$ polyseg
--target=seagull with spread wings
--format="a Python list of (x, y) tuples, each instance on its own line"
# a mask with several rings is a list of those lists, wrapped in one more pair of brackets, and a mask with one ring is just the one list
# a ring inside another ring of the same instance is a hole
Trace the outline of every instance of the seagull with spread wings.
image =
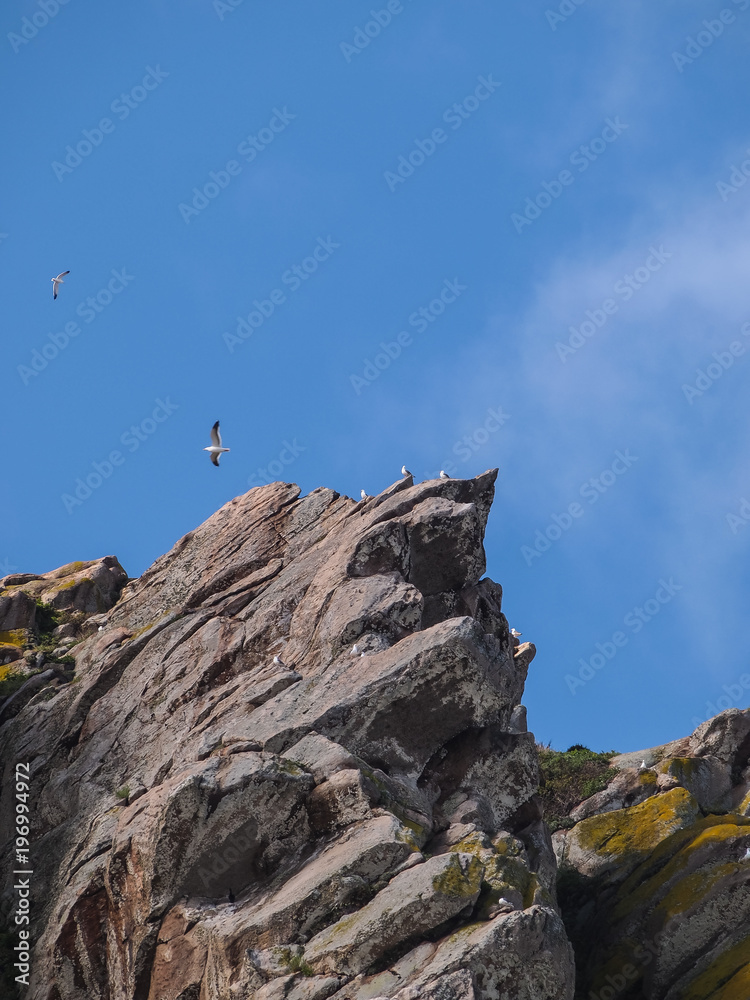
[(230, 451), (230, 449), (222, 447), (222, 442), (219, 430), (219, 421), (216, 421), (212, 428), (210, 433), (212, 445), (202, 449), (209, 452), (213, 464), (218, 467), (219, 465), (219, 459), (221, 454)]
[(53, 286), (53, 299), (56, 299), (58, 296), (58, 290), (60, 285), (64, 283), (63, 278), (71, 272), (67, 269), (65, 272), (61, 272), (57, 277), (51, 279)]

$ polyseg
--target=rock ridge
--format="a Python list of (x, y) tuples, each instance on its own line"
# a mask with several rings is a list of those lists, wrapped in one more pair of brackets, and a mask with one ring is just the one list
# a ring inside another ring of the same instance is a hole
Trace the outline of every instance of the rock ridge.
[[(516, 646), (501, 608), (502, 588), (486, 578), (483, 542), (497, 470), (469, 480), (400, 481), (376, 497), (359, 503), (326, 488), (301, 497), (298, 487), (279, 482), (230, 501), (133, 581), (111, 556), (97, 564), (97, 601), (79, 566), (68, 589), (78, 602), (62, 675), (51, 680), (36, 672), (38, 691), (22, 691), (0, 721), (4, 798), (11, 799), (15, 761), (31, 762), (34, 896), (32, 1000), (189, 1000), (194, 997), (320, 1000), (383, 997), (486, 998), (573, 1000), (572, 952), (556, 904), (553, 844), (540, 814), (538, 758), (520, 706), (533, 645)], [(48, 580), (18, 575), (0, 587), (0, 611), (18, 623), (33, 605), (62, 607)], [(3, 906), (12, 898), (12, 828), (5, 818), (0, 826)]]

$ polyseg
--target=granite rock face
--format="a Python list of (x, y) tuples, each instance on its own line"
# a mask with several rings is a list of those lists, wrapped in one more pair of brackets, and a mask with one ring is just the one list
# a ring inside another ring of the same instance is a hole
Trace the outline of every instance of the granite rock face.
[[(11, 797), (15, 761), (31, 763), (34, 896), (32, 1000), (211, 1000), (343, 998), (573, 1000), (573, 956), (555, 901), (555, 854), (537, 802), (538, 766), (533, 738), (517, 720), (532, 647), (513, 645), (501, 607), (501, 587), (484, 578), (483, 539), (496, 473), (470, 480), (401, 482), (362, 504), (323, 488), (301, 498), (296, 487), (279, 483), (253, 490), (222, 508), (119, 594), (125, 575), (113, 557), (63, 573), (65, 588), (53, 574), (4, 583), (0, 611), (29, 629), (27, 596), (92, 617), (74, 647), (75, 678), (43, 689), (0, 725), (4, 800)], [(12, 897), (11, 812), (2, 810), (2, 904)]]
[(560, 896), (568, 932), (576, 947), (579, 996), (647, 1000), (745, 1000), (750, 994), (750, 710), (731, 709), (702, 724), (691, 736), (669, 744), (614, 757), (610, 765), (618, 772), (607, 788), (581, 803), (570, 814), (577, 824), (552, 835), (560, 866)]

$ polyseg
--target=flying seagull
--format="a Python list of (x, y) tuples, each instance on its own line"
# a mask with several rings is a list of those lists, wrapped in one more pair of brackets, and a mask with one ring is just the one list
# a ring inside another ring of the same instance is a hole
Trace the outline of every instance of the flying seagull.
[(405, 467), (407, 466), (403, 465), (401, 470), (402, 476), (406, 477), (414, 475)]
[(58, 296), (58, 289), (60, 284), (64, 283), (63, 278), (71, 272), (67, 269), (65, 272), (61, 272), (57, 277), (50, 279), (53, 284), (53, 299), (56, 299)]
[(440, 479), (444, 479), (444, 480), (452, 478), (443, 470), (440, 470), (439, 477)]
[(212, 428), (210, 433), (212, 445), (203, 449), (210, 452), (211, 461), (215, 466), (219, 467), (219, 458), (221, 453), (229, 452), (230, 449), (222, 447), (221, 436), (219, 430), (219, 421), (216, 421)]

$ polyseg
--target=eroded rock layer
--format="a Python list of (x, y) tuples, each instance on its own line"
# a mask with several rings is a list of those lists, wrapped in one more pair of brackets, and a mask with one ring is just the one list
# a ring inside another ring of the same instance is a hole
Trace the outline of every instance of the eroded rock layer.
[[(409, 478), (362, 504), (322, 488), (301, 499), (297, 487), (276, 483), (231, 501), (128, 586), (111, 609), (93, 619), (97, 628), (68, 649), (75, 661), (74, 679), (17, 703), (0, 730), (4, 769), (2, 797), (10, 801), (15, 761), (31, 763), (34, 904), (32, 1000), (204, 1000), (345, 998), (567, 1000), (573, 997), (572, 953), (555, 903), (555, 858), (537, 800), (538, 768), (534, 742), (518, 708), (534, 646), (515, 646), (501, 610), (501, 588), (484, 576), (483, 536), (494, 490), (495, 472), (470, 480), (432, 481), (415, 486)], [(28, 613), (21, 579), (0, 596), (14, 622)], [(3, 889), (10, 898), (10, 812), (3, 809)]]

